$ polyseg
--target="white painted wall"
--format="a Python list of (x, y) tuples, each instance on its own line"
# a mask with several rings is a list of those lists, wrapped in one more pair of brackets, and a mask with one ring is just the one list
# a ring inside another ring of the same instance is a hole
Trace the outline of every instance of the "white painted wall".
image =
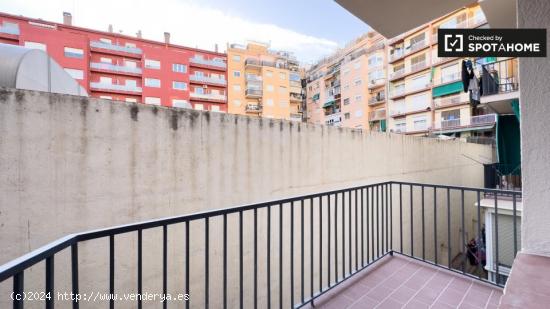
[[(550, 59), (546, 58), (520, 58), (520, 74), (521, 82), (520, 91), (521, 127), (522, 175), (524, 207), (524, 214), (522, 220), (522, 243), (524, 252), (550, 256), (550, 183), (548, 179), (550, 172), (550, 144), (548, 140), (548, 132), (550, 132), (550, 100), (550, 85), (548, 81), (550, 74)], [(543, 28), (550, 29), (550, 2), (546, 0), (518, 0), (518, 28)], [(550, 32), (547, 32), (547, 45), (550, 41)]]

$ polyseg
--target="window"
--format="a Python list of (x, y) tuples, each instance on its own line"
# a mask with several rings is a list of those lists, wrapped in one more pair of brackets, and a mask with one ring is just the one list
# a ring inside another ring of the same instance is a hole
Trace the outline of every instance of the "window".
[(145, 97), (145, 103), (147, 104), (156, 105), (160, 105), (161, 103), (161, 99), (158, 97)]
[(456, 110), (444, 111), (441, 114), (442, 121), (443, 120), (449, 120), (460, 119), (460, 109), (454, 109)]
[(267, 70), (266, 73), (266, 77), (272, 77), (273, 75), (273, 71)]
[(172, 86), (173, 89), (178, 90), (187, 90), (187, 84), (185, 82), (179, 81), (173, 81)]
[(135, 98), (125, 98), (125, 100), (126, 102), (137, 103), (137, 99)]
[(286, 80), (286, 74), (281, 72), (280, 74), (279, 72), (279, 76), (281, 80)]
[(359, 101), (358, 102), (362, 100), (362, 95), (356, 95), (355, 97), (355, 101)]
[(173, 107), (184, 108), (190, 108), (191, 106), (188, 102), (187, 100), (179, 99), (173, 99), (172, 101), (172, 105)]
[(63, 69), (72, 77), (75, 79), (79, 80), (83, 80), (84, 78), (84, 74), (83, 70), (73, 69), (67, 68)]
[(157, 60), (145, 59), (145, 67), (151, 69), (160, 69), (161, 63), (160, 65), (160, 61)]
[(430, 73), (419, 76), (412, 78), (408, 84), (407, 82), (407, 91), (413, 91), (425, 88), (429, 85), (430, 75)]
[(195, 87), (194, 90), (195, 93), (198, 94), (203, 94), (205, 93), (203, 88), (201, 87)]
[(232, 59), (233, 59), (234, 62), (240, 62), (241, 58), (241, 56), (239, 55), (233, 55)]
[(412, 46), (418, 44), (420, 44), (425, 41), (425, 32), (424, 32), (420, 34), (412, 38), (411, 37), (410, 44)]
[(354, 84), (356, 86), (357, 86), (361, 85), (362, 81), (359, 77), (358, 79), (355, 79)]
[(394, 126), (395, 126), (395, 131), (398, 132), (406, 132), (406, 122), (404, 121), (399, 121), (401, 122), (396, 122)]
[(202, 104), (195, 104), (194, 109), (197, 110), (204, 110), (204, 105)]
[(279, 93), (284, 94), (287, 92), (287, 88), (283, 86), (280, 86), (279, 89)]
[(125, 80), (125, 84), (127, 87), (131, 87), (136, 88), (137, 86), (137, 81), (135, 80), (131, 80), (127, 79), (129, 80)]
[(237, 92), (240, 92), (241, 90), (241, 86), (238, 84), (234, 84), (233, 86), (233, 90)]
[(345, 113), (344, 115), (344, 119), (348, 120), (349, 118), (350, 120), (350, 113)]
[(267, 85), (266, 89), (267, 89), (268, 92), (273, 92), (274, 90), (274, 86), (272, 85)]
[(370, 56), (368, 60), (368, 65), (372, 67), (376, 67), (377, 66), (382, 65), (383, 61), (383, 56), (380, 54), (374, 54)]
[(355, 113), (355, 117), (358, 118), (362, 117), (363, 115), (363, 110), (357, 110)]
[(220, 107), (217, 105), (212, 105), (210, 110), (213, 112), (218, 112), (220, 111)]
[(267, 99), (266, 104), (268, 106), (273, 106), (274, 102), (273, 104), (273, 99), (269, 98), (271, 99)]
[(68, 47), (64, 47), (64, 53), (65, 57), (71, 58), (75, 58), (82, 59), (83, 57), (83, 50), (81, 49)]
[(350, 103), (350, 99), (349, 98), (345, 98), (347, 99), (344, 99), (343, 103), (345, 104), (343, 105), (348, 105)]
[(369, 81), (374, 82), (375, 82), (380, 79), (384, 78), (384, 75), (383, 70), (376, 70), (368, 73), (368, 77)]
[(280, 101), (279, 105), (280, 105), (281, 108), (285, 108), (288, 107), (289, 103), (286, 101)]
[(461, 77), (458, 64), (454, 64), (449, 66), (441, 68), (441, 83), (445, 83), (457, 80), (459, 80)]
[(413, 124), (414, 130), (426, 130), (427, 128), (427, 117), (425, 116), (417, 116), (413, 118)]
[(419, 55), (412, 58), (411, 59), (411, 66), (421, 66), (425, 63), (426, 53)]
[(233, 76), (236, 77), (240, 77), (241, 76), (241, 72), (237, 70), (233, 71)]
[(161, 81), (159, 79), (151, 78), (145, 78), (145, 86), (150, 87), (160, 88), (161, 84)]
[(200, 71), (195, 71), (194, 74), (195, 76), (200, 77), (204, 77), (204, 72)]
[(26, 48), (37, 49), (44, 51), (48, 50), (47, 49), (45, 44), (36, 42), (25, 42), (24, 45)]
[(241, 101), (237, 99), (238, 100), (234, 100), (233, 103), (235, 106), (240, 107), (241, 105)]
[[(186, 73), (187, 71), (187, 66), (185, 64), (173, 63), (172, 66), (172, 70), (173, 72), (182, 73)], [(159, 69), (160, 67), (160, 62), (159, 64)]]
[(100, 77), (100, 83), (105, 84), (112, 84), (112, 78), (108, 77), (102, 77), (104, 76)]
[(109, 39), (105, 38), (100, 38), (99, 41), (105, 43), (110, 44), (113, 42)]
[(405, 113), (406, 109), (405, 100), (403, 99), (395, 101), (394, 101), (391, 108), (392, 114), (401, 114)]
[(137, 63), (134, 61), (132, 61), (124, 60), (124, 64), (126, 67), (135, 68), (137, 67)]
[(289, 76), (289, 80), (292, 81), (300, 82), (301, 80), (300, 75), (297, 73), (290, 73)]
[(111, 64), (112, 63), (112, 59), (111, 58), (101, 57), (100, 60), (101, 63), (107, 63)]
[(110, 96), (100, 95), (101, 100), (102, 99), (105, 99), (112, 100), (112, 96)]

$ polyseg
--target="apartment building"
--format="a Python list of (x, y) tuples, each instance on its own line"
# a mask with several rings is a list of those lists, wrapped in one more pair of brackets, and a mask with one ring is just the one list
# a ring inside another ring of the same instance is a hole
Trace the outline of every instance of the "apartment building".
[(115, 33), (111, 25), (107, 32), (72, 26), (72, 17), (70, 13), (64, 13), (64, 20), (62, 24), (36, 19), (0, 13), (0, 43), (19, 45), (44, 50), (87, 90), (91, 96), (122, 101), (177, 107), (192, 107), (200, 110), (227, 111), (226, 86), (226, 54), (181, 46), (170, 43), (170, 33), (164, 33), (165, 41), (161, 42), (143, 39), (139, 31), (135, 37)]
[(257, 42), (249, 42), (246, 46), (235, 44), (229, 45), (227, 50), (228, 60), (228, 109), (229, 113), (260, 117), (302, 121), (303, 108), (302, 103), (303, 99), (302, 84), (303, 71), (301, 71), (297, 60), (292, 54), (282, 51), (274, 51), (270, 49), (268, 44)]
[[(437, 58), (437, 29), (442, 28), (472, 28), (483, 27), (486, 23), (484, 15), (478, 4), (470, 7), (466, 7), (389, 40), (389, 99), (388, 103), (389, 115), (389, 128), (391, 132), (422, 136), (446, 134), (458, 137), (475, 136), (479, 134), (483, 136), (487, 135), (484, 131), (492, 131), (496, 122), (496, 115), (487, 115), (487, 110), (478, 109), (470, 105), (469, 95), (463, 91), (463, 84), (461, 79), (462, 59), (457, 57), (445, 58)], [(481, 73), (482, 64), (493, 61), (493, 59), (473, 59), (474, 65)]]
[[(323, 59), (309, 69), (307, 75), (307, 95), (306, 102), (308, 114), (308, 122), (362, 129), (367, 129), (372, 127), (377, 130), (385, 129), (385, 109), (383, 105), (385, 98), (385, 47), (384, 38), (374, 32), (369, 32), (350, 43), (330, 57)], [(372, 100), (372, 105), (367, 103)]]

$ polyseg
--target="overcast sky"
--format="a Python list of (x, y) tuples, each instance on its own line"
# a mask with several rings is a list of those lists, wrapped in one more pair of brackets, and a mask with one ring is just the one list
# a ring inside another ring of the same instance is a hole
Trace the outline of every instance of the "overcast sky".
[(133, 36), (140, 28), (145, 38), (163, 41), (163, 31), (171, 32), (171, 41), (177, 44), (213, 50), (216, 43), (220, 46), (220, 51), (224, 51), (227, 43), (244, 43), (248, 40), (256, 40), (270, 43), (273, 49), (289, 50), (295, 53), (301, 62), (310, 63), (332, 52), (338, 47), (369, 30), (368, 26), (349, 13), (332, 0), (154, 0), (0, 0), (0, 10), (7, 13), (58, 22), (62, 22), (62, 11), (72, 12), (74, 25), (100, 30), (107, 30), (109, 24), (113, 24), (114, 30)]

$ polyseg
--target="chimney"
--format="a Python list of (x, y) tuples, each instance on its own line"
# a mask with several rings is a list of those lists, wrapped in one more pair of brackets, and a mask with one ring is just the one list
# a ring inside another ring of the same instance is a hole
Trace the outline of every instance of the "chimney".
[(139, 29), (137, 33), (136, 34), (137, 39), (138, 38), (142, 38), (142, 31), (140, 30)]
[(108, 28), (108, 32), (112, 33), (113, 32), (113, 28), (112, 24), (109, 24)]
[(218, 45), (216, 42), (215, 47), (215, 51), (217, 54), (218, 50)]
[(63, 24), (66, 25), (71, 26), (72, 24), (72, 14), (68, 12), (63, 12)]
[(170, 44), (170, 33), (168, 32), (164, 32), (164, 38), (165, 44)]

